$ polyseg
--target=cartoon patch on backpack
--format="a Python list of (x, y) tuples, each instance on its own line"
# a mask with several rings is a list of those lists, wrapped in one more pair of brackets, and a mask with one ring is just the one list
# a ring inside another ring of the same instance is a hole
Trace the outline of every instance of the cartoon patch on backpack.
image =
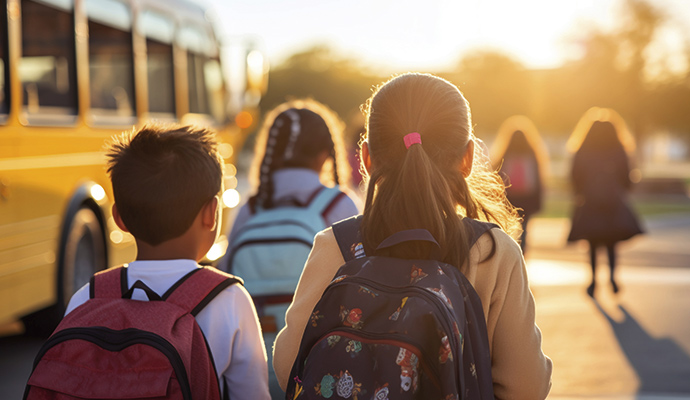
[(351, 252), (354, 258), (361, 258), (365, 257), (365, 254), (363, 245), (360, 241), (359, 243), (353, 244), (350, 249)]
[(330, 348), (332, 348), (340, 341), (341, 337), (340, 335), (332, 335), (327, 338), (327, 343)]
[(375, 292), (369, 288), (361, 285), (360, 286), (358, 290), (359, 293), (363, 293), (371, 295), (372, 298), (376, 298), (378, 295), (379, 294)]
[(346, 351), (350, 354), (350, 356), (354, 358), (362, 349), (362, 343), (359, 341), (353, 340), (349, 340), (348, 343), (346, 347)]
[(317, 310), (313, 312), (310, 318), (310, 322), (313, 327), (317, 327), (318, 323), (319, 320), (324, 318), (326, 316), (322, 315), (319, 315), (319, 310)]
[(452, 353), (448, 336), (444, 335), (441, 340), (441, 345), (439, 349), (439, 362), (444, 365), (448, 360), (453, 361)]
[(361, 386), (361, 383), (356, 383), (347, 369), (345, 372), (341, 371), (339, 375), (334, 375), (326, 374), (314, 388), (316, 394), (328, 399), (332, 397), (335, 389), (335, 394), (342, 398), (351, 398), (354, 400), (358, 400), (358, 396), (365, 393)]
[(363, 325), (363, 321), (361, 321), (362, 315), (362, 310), (358, 308), (354, 308), (350, 310), (346, 309), (344, 306), (340, 306), (340, 317), (344, 325), (356, 329), (361, 329)]
[(410, 351), (404, 348), (400, 348), (396, 361), (396, 362), (401, 368), (401, 388), (405, 391), (412, 389), (413, 393), (416, 391), (418, 382), (418, 357)]
[(452, 304), (450, 300), (446, 295), (442, 287), (440, 288), (424, 288), (427, 290), (432, 293), (438, 297), (446, 304), (452, 309)]
[(320, 383), (318, 383), (314, 388), (316, 394), (321, 396), (325, 398), (329, 398), (333, 396), (333, 390), (335, 386), (335, 379), (331, 374), (326, 374), (322, 379)]
[(385, 384), (381, 387), (377, 388), (374, 394), (373, 400), (389, 400), (388, 398), (389, 390), (387, 382), (386, 384)]
[(389, 320), (396, 321), (397, 321), (402, 310), (405, 305), (408, 298), (409, 297), (404, 297), (402, 300), (401, 304), (394, 313), (390, 316), (389, 315)]
[(410, 284), (412, 285), (417, 283), (429, 275), (422, 270), (422, 269), (414, 265), (412, 266)]

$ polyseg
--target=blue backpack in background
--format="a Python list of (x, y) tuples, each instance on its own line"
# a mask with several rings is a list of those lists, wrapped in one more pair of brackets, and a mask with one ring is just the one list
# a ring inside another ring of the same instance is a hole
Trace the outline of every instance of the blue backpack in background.
[(328, 226), (323, 215), (345, 194), (336, 187), (332, 188), (322, 187), (313, 194), (305, 205), (291, 199), (278, 200), (275, 207), (270, 209), (257, 209), (237, 234), (229, 247), (227, 268), (233, 274), (241, 277), (244, 281), (245, 287), (252, 297), (282, 295), (293, 295), (305, 263), (312, 248), (314, 236)]
[[(480, 298), (465, 276), (454, 266), (433, 259), (417, 260), (365, 255), (359, 230), (361, 216), (335, 223), (333, 230), (346, 263), (340, 268), (316, 305), (304, 332), (297, 357), (291, 371), (286, 394), (287, 399), (347, 398), (384, 400), (389, 399), (494, 399), (487, 330)], [(441, 247), (427, 230), (416, 229), (395, 233), (381, 243), (378, 250), (410, 241), (427, 241)], [(478, 238), (496, 225), (465, 218), (471, 232), (470, 247), (474, 245)]]

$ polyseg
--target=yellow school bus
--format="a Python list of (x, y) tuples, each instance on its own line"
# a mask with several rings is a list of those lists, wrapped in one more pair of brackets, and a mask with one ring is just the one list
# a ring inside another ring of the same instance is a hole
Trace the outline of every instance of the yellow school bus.
[[(22, 318), (27, 329), (40, 333), (51, 329), (60, 318), (71, 295), (98, 270), (130, 261), (136, 256), (132, 237), (117, 228), (111, 216), (112, 192), (105, 172), (103, 146), (113, 135), (151, 120), (204, 124), (216, 128), (222, 141), (221, 152), (226, 161), (226, 207), (235, 206), (239, 200), (232, 190), (236, 184), (233, 151), (241, 146), (265, 83), (266, 70), (259, 54), (249, 48), (244, 48), (243, 71), (228, 71), (207, 10), (190, 0), (4, 0), (0, 15), (0, 324)], [(206, 257), (210, 260), (220, 257), (225, 249), (221, 240)], [(239, 87), (228, 87), (227, 72), (246, 78), (232, 81)]]

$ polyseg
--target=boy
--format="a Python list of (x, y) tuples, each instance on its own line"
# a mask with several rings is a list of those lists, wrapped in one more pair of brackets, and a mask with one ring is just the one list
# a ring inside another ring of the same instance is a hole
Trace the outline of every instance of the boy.
[[(139, 279), (161, 296), (179, 280), (195, 268), (213, 244), (219, 232), (221, 206), (219, 196), (222, 186), (223, 162), (217, 151), (217, 144), (213, 133), (207, 129), (178, 125), (148, 125), (135, 132), (116, 138), (107, 151), (108, 167), (114, 192), (113, 218), (120, 229), (130, 232), (135, 238), (137, 249), (137, 259), (127, 266), (127, 281), (130, 288)], [(207, 341), (213, 357), (223, 398), (269, 399), (266, 352), (255, 309), (249, 295), (242, 285), (236, 284), (227, 287), (196, 315), (196, 320)], [(89, 299), (89, 283), (73, 295), (67, 308), (67, 314)], [(134, 290), (132, 298), (136, 300), (148, 300), (143, 290)]]

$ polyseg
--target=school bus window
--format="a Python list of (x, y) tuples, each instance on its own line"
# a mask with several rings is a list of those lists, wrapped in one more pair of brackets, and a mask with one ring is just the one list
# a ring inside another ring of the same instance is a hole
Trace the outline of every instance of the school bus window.
[[(8, 114), (8, 97), (6, 92), (8, 86), (4, 83), (8, 80), (6, 77), (6, 68), (5, 68), (7, 32), (7, 21), (6, 8), (1, 8), (0, 11), (0, 114)], [(3, 116), (0, 121), (4, 120)]]
[(29, 118), (29, 122), (34, 122), (31, 116), (44, 115), (76, 115), (77, 108), (74, 25), (72, 6), (67, 2), (42, 2), (22, 0), (21, 4), (22, 16), (22, 57), (19, 64), (19, 75), (23, 92), (23, 110)]
[(147, 55), (148, 94), (149, 112), (156, 114), (167, 114), (171, 115), (175, 114), (173, 63), (173, 49), (172, 45), (174, 38), (174, 23), (163, 15), (150, 11), (144, 11), (138, 20), (139, 30), (146, 39)]
[(208, 114), (212, 114), (210, 103), (214, 100), (210, 97), (213, 87), (206, 66), (210, 61), (217, 57), (217, 48), (213, 45), (214, 41), (208, 32), (198, 27), (192, 26), (184, 26), (180, 32), (180, 43), (187, 51), (187, 66), (189, 102), (189, 112), (193, 113)]
[(210, 114), (218, 121), (224, 122), (225, 118), (225, 114), (226, 94), (224, 88), (225, 88), (221, 65), (218, 59), (213, 58), (208, 60), (204, 65), (204, 80), (207, 92), (210, 99)]
[[(114, 0), (89, 0), (85, 3), (87, 7), (89, 38), (89, 68), (91, 111), (97, 122), (99, 117), (134, 117), (134, 97), (133, 56), (131, 30), (131, 16), (128, 8), (124, 4)], [(104, 122), (111, 119), (103, 119)]]

